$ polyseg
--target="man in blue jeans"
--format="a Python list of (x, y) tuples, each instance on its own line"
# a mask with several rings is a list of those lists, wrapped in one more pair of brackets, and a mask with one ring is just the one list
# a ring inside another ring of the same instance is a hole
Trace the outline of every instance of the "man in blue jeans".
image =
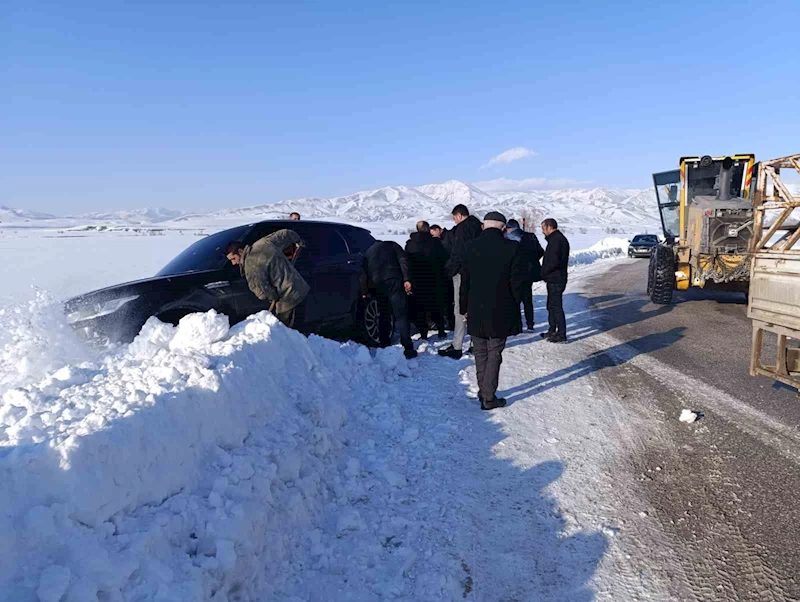
[(546, 283), (548, 296), (547, 301), (547, 306), (549, 321), (549, 330), (540, 336), (553, 343), (567, 343), (566, 320), (563, 305), (563, 296), (567, 283), (567, 277), (570, 249), (569, 243), (565, 236), (558, 230), (558, 225), (555, 219), (549, 218), (542, 221), (541, 228), (547, 242), (547, 247), (543, 257), (541, 270), (542, 280)]

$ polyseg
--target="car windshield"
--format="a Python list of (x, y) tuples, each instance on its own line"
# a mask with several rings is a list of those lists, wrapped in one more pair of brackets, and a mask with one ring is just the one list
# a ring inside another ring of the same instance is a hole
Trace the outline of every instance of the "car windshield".
[(194, 243), (168, 263), (162, 270), (158, 272), (157, 276), (168, 276), (191, 272), (220, 269), (228, 262), (224, 251), (228, 243), (238, 240), (242, 241), (253, 226), (247, 225), (217, 233), (206, 237)]
[(655, 235), (638, 235), (634, 237), (632, 243), (656, 243), (659, 241)]

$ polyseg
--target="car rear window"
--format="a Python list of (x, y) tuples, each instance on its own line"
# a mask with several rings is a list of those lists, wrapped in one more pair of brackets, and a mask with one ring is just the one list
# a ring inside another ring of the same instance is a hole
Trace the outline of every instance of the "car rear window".
[(228, 261), (225, 255), (225, 247), (232, 241), (243, 240), (253, 226), (247, 225), (217, 233), (198, 240), (177, 256), (158, 272), (157, 276), (170, 276), (190, 272), (220, 269), (224, 267)]
[(346, 240), (349, 247), (350, 252), (354, 254), (363, 254), (371, 247), (375, 240), (368, 231), (360, 228), (341, 228), (341, 233)]

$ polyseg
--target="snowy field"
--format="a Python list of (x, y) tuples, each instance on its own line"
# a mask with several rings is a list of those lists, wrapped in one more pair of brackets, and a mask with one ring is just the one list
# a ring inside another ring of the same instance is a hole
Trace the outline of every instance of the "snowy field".
[[(177, 254), (203, 236), (247, 222), (240, 219), (218, 220), (196, 229), (147, 228), (143, 233), (119, 232), (67, 232), (63, 230), (17, 229), (0, 229), (0, 253), (4, 259), (0, 267), (3, 286), (0, 292), (0, 307), (11, 305), (34, 298), (37, 289), (56, 299), (61, 300), (102, 287), (153, 276)], [(361, 222), (355, 224), (370, 230), (376, 238), (392, 240), (404, 245), (415, 225), (414, 221), (377, 223)], [(573, 233), (566, 229), (573, 249), (586, 249), (609, 236), (603, 228), (580, 228)], [(342, 221), (328, 217), (327, 221)]]
[(450, 229), (453, 225), (450, 211), (455, 204), (464, 203), (480, 218), (489, 210), (500, 209), (510, 218), (528, 217), (535, 225), (543, 217), (555, 217), (570, 240), (573, 249), (586, 249), (609, 237), (629, 239), (637, 234), (660, 231), (653, 190), (607, 189), (585, 189), (538, 191), (496, 191), (491, 194), (472, 185), (452, 180), (444, 183), (414, 187), (394, 186), (359, 192), (343, 197), (294, 199), (271, 204), (224, 209), (209, 213), (188, 212), (162, 208), (93, 213), (76, 216), (53, 216), (34, 211), (0, 207), (0, 250), (4, 259), (0, 267), (3, 286), (0, 290), (0, 307), (32, 299), (37, 293), (34, 287), (59, 300), (101, 287), (152, 276), (180, 251), (202, 236), (236, 226), (268, 219), (286, 219), (290, 211), (299, 211), (305, 219), (352, 223), (369, 229), (377, 239), (390, 239), (404, 245), (420, 218)]
[[(133, 344), (103, 356), (87, 350), (66, 328), (58, 305), (40, 297), (6, 306), (0, 315), (3, 331), (0, 358), (0, 533), (0, 590), (5, 601), (28, 602), (235, 600), (559, 600), (620, 599), (662, 591), (657, 578), (638, 576), (631, 546), (616, 543), (622, 522), (607, 505), (617, 485), (609, 471), (629, 429), (616, 421), (615, 404), (588, 376), (552, 391), (563, 366), (579, 363), (580, 349), (569, 345), (547, 360), (537, 350), (538, 335), (519, 337), (508, 352), (501, 385), (512, 406), (491, 416), (478, 411), (472, 362), (442, 361), (432, 344), (419, 343), (420, 359), (407, 363), (398, 347), (371, 353), (364, 347), (297, 335), (265, 312), (229, 329), (226, 317), (211, 313), (189, 316), (176, 328), (151, 320)], [(46, 237), (30, 233), (2, 239), (19, 268), (37, 261), (29, 272), (56, 297), (152, 272), (193, 239), (191, 235)], [(575, 252), (574, 278), (591, 273), (624, 251), (625, 239), (606, 239), (589, 252)], [(58, 252), (38, 253), (43, 240), (55, 245)], [(582, 407), (564, 407), (565, 396)]]

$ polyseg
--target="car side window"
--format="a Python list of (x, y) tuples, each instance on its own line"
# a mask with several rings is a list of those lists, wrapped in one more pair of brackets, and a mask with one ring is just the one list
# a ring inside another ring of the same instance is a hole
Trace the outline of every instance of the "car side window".
[(267, 223), (265, 224), (258, 224), (247, 237), (245, 244), (252, 244), (265, 237), (279, 230), (282, 226)]
[(344, 240), (334, 228), (326, 227), (322, 228), (315, 228), (309, 231), (303, 238), (309, 252), (312, 257), (325, 258), (340, 256), (348, 253), (346, 244)]
[(365, 230), (358, 228), (342, 228), (341, 231), (342, 236), (346, 239), (350, 253), (355, 254), (363, 254), (371, 247), (374, 242), (374, 238)]

